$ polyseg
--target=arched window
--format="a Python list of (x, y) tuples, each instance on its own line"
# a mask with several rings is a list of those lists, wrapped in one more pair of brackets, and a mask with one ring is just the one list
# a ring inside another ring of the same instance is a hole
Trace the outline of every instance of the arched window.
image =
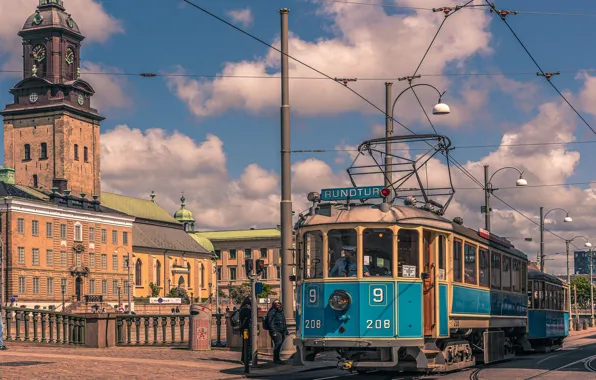
[(157, 261), (156, 266), (156, 286), (161, 286), (161, 265), (160, 261)]
[(189, 262), (187, 262), (188, 276), (188, 286), (190, 289), (191, 285), (191, 266)]
[(77, 222), (74, 226), (74, 240), (77, 241), (82, 241), (83, 239), (82, 226), (81, 224)]
[(84, 147), (84, 162), (88, 162), (88, 147)]
[(30, 146), (29, 144), (25, 144), (24, 147), (24, 160), (31, 160), (31, 151)]
[(184, 288), (184, 277), (182, 276), (180, 276), (178, 282), (178, 287), (180, 288)]
[(79, 160), (78, 144), (74, 144), (74, 158), (75, 160)]
[(41, 143), (40, 158), (41, 159), (46, 159), (48, 158), (47, 153), (47, 143)]
[(140, 259), (137, 259), (137, 261), (135, 267), (135, 285), (138, 286), (142, 286), (142, 263)]
[(201, 265), (200, 274), (200, 283), (201, 287), (205, 288), (205, 276), (204, 278), (205, 267), (202, 263)]
[(38, 187), (38, 176), (39, 175), (35, 174), (33, 176), (33, 187), (36, 188)]

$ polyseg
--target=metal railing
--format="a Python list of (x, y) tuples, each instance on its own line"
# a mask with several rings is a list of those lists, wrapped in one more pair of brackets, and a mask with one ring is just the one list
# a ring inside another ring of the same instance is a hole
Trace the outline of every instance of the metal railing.
[(189, 315), (130, 315), (125, 314), (116, 316), (117, 324), (116, 332), (117, 336), (116, 338), (117, 345), (124, 346), (154, 346), (158, 345), (165, 346), (175, 346), (188, 344)]
[(73, 345), (84, 345), (86, 333), (86, 320), (84, 316), (74, 314), (64, 313), (33, 309), (7, 307), (3, 309), (5, 313), (5, 321), (6, 327), (4, 333), (6, 341), (16, 341), (36, 343), (66, 344)]

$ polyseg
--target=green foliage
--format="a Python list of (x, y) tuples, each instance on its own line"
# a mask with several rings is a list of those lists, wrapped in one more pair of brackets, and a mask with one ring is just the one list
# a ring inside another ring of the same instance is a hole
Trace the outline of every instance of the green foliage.
[(183, 303), (188, 304), (190, 304), (190, 297), (187, 292), (186, 289), (177, 287), (171, 289), (168, 295), (168, 297), (175, 298), (181, 298)]
[(152, 282), (149, 283), (149, 284), (151, 291), (151, 297), (158, 297), (162, 288), (157, 286)]
[[(250, 283), (244, 283), (238, 286), (232, 286), (230, 293), (232, 301), (236, 304), (241, 304), (244, 298), (251, 295), (251, 287)], [(262, 293), (258, 294), (256, 298), (268, 298), (277, 294), (273, 289), (271, 285), (263, 283), (263, 288)]]
[(228, 293), (223, 291), (224, 290), (219, 289), (218, 294), (220, 299), (221, 298), (228, 298)]
[(577, 300), (577, 306), (580, 308), (588, 308), (590, 301), (590, 283), (588, 279), (584, 277), (578, 277), (572, 280), (571, 279), (570, 293), (571, 291), (572, 304), (576, 303), (574, 291), (574, 286), (576, 286)]

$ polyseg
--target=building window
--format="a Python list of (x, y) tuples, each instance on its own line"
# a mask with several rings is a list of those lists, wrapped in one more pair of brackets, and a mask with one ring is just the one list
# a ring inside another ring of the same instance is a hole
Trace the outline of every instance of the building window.
[(268, 254), (268, 249), (266, 248), (261, 248), (260, 251), (260, 258), (267, 258)]
[(46, 293), (48, 296), (53, 296), (54, 292), (54, 279), (52, 278), (47, 278), (47, 282)]
[(88, 162), (88, 147), (84, 147), (84, 162)]
[[(200, 275), (200, 286), (203, 288), (205, 288), (205, 273), (205, 268), (203, 264), (201, 264)], [(190, 284), (189, 285), (190, 287)]]
[(124, 282), (123, 280), (124, 295), (127, 296), (128, 296), (130, 286), (129, 288), (129, 281), (125, 280)]
[(26, 294), (26, 278), (23, 276), (19, 276), (18, 279), (18, 289), (19, 295), (23, 295)]
[(137, 259), (135, 266), (135, 285), (138, 286), (142, 286), (142, 263), (140, 259)]
[(67, 283), (67, 279), (65, 278), (61, 278), (61, 294), (65, 294), (66, 292)]
[(244, 252), (245, 259), (252, 259), (252, 250), (250, 249), (245, 249)]
[(261, 274), (261, 279), (266, 280), (268, 279), (268, 268), (267, 264), (264, 268), (262, 273)]
[(113, 280), (112, 283), (112, 294), (114, 295), (118, 295), (118, 280)]
[(236, 280), (237, 275), (236, 272), (236, 268), (229, 268), (230, 274), (230, 280)]
[(67, 256), (66, 251), (61, 251), (60, 254), (60, 266), (63, 267), (67, 267)]
[(222, 274), (221, 267), (217, 267), (216, 276), (217, 274), (217, 281), (221, 281), (222, 279)]
[(67, 236), (66, 224), (60, 224), (60, 239), (62, 240), (66, 240)]
[(101, 243), (106, 244), (107, 242), (107, 231), (106, 229), (102, 229), (101, 232)]
[(33, 220), (32, 223), (32, 236), (39, 236), (39, 221), (35, 220)]
[(75, 160), (79, 160), (78, 145), (79, 144), (74, 144), (74, 158)]
[(95, 295), (95, 280), (91, 279), (93, 280), (89, 280), (89, 294), (91, 295)]
[(77, 222), (74, 226), (74, 240), (79, 242), (83, 240), (82, 226), (81, 224)]
[(156, 266), (156, 286), (161, 286), (161, 271), (162, 269), (160, 261), (157, 261)]
[(112, 244), (117, 245), (118, 243), (118, 232), (114, 230), (112, 232)]
[(24, 160), (31, 160), (31, 151), (30, 146), (29, 144), (25, 144), (24, 147)]
[(34, 277), (33, 280), (33, 294), (39, 294), (40, 292), (40, 281), (39, 277)]
[(221, 250), (215, 250), (214, 252), (216, 259), (221, 259)]
[(51, 267), (53, 266), (53, 250), (46, 250), (46, 266)]
[(102, 280), (102, 295), (108, 295), (108, 291), (107, 280)]
[(18, 247), (18, 264), (20, 264), (24, 265), (25, 263), (25, 248), (23, 247)]
[(105, 270), (107, 270), (107, 254), (102, 254), (101, 257), (101, 268)]
[(82, 253), (80, 252), (76, 252), (75, 255), (76, 264), (74, 265), (77, 267), (82, 267)]
[(91, 268), (95, 268), (95, 255), (94, 253), (90, 253), (89, 256), (89, 267)]
[(37, 248), (33, 248), (32, 251), (32, 265), (37, 266), (41, 265), (40, 264), (40, 250)]
[(20, 234), (24, 234), (25, 232), (25, 227), (24, 219), (22, 218), (18, 218), (17, 223), (17, 232)]
[(279, 279), (281, 278), (281, 268), (278, 264), (276, 267), (276, 278)]
[(117, 271), (118, 271), (119, 267), (118, 266), (118, 256), (116, 255), (112, 255), (112, 270)]
[(229, 259), (231, 260), (235, 260), (236, 258), (236, 249), (230, 249), (229, 252)]
[(128, 232), (123, 232), (123, 245), (128, 245)]
[(53, 237), (53, 223), (50, 222), (46, 222), (46, 237), (51, 238)]
[(91, 227), (89, 227), (89, 240), (90, 242), (94, 242), (95, 240), (95, 228)]
[(39, 175), (35, 174), (33, 176), (33, 188), (38, 188), (38, 176)]
[(190, 263), (187, 262), (188, 276), (188, 287), (190, 290), (191, 286), (191, 268)]
[(41, 143), (40, 158), (41, 159), (46, 159), (48, 158), (47, 153), (47, 143)]

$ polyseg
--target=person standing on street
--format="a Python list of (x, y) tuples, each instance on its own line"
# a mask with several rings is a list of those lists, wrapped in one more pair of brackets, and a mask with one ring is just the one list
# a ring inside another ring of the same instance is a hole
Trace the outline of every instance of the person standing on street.
[[(242, 303), (239, 312), (240, 324), (239, 328), (241, 335), (246, 328), (248, 331), (248, 339), (246, 342), (248, 345), (248, 362), (252, 361), (252, 324), (251, 297), (247, 296)], [(245, 361), (244, 354), (244, 344), (245, 340), (243, 338), (243, 347), (241, 360), (244, 364)]]
[(4, 345), (3, 336), (3, 314), (4, 310), (0, 309), (0, 351), (8, 350), (6, 349), (8, 348)]
[(280, 357), (280, 354), (283, 342), (289, 333), (287, 327), (286, 320), (282, 308), (281, 302), (277, 299), (275, 299), (264, 321), (265, 327), (269, 332), (274, 348), (274, 363), (279, 364), (284, 364)]

